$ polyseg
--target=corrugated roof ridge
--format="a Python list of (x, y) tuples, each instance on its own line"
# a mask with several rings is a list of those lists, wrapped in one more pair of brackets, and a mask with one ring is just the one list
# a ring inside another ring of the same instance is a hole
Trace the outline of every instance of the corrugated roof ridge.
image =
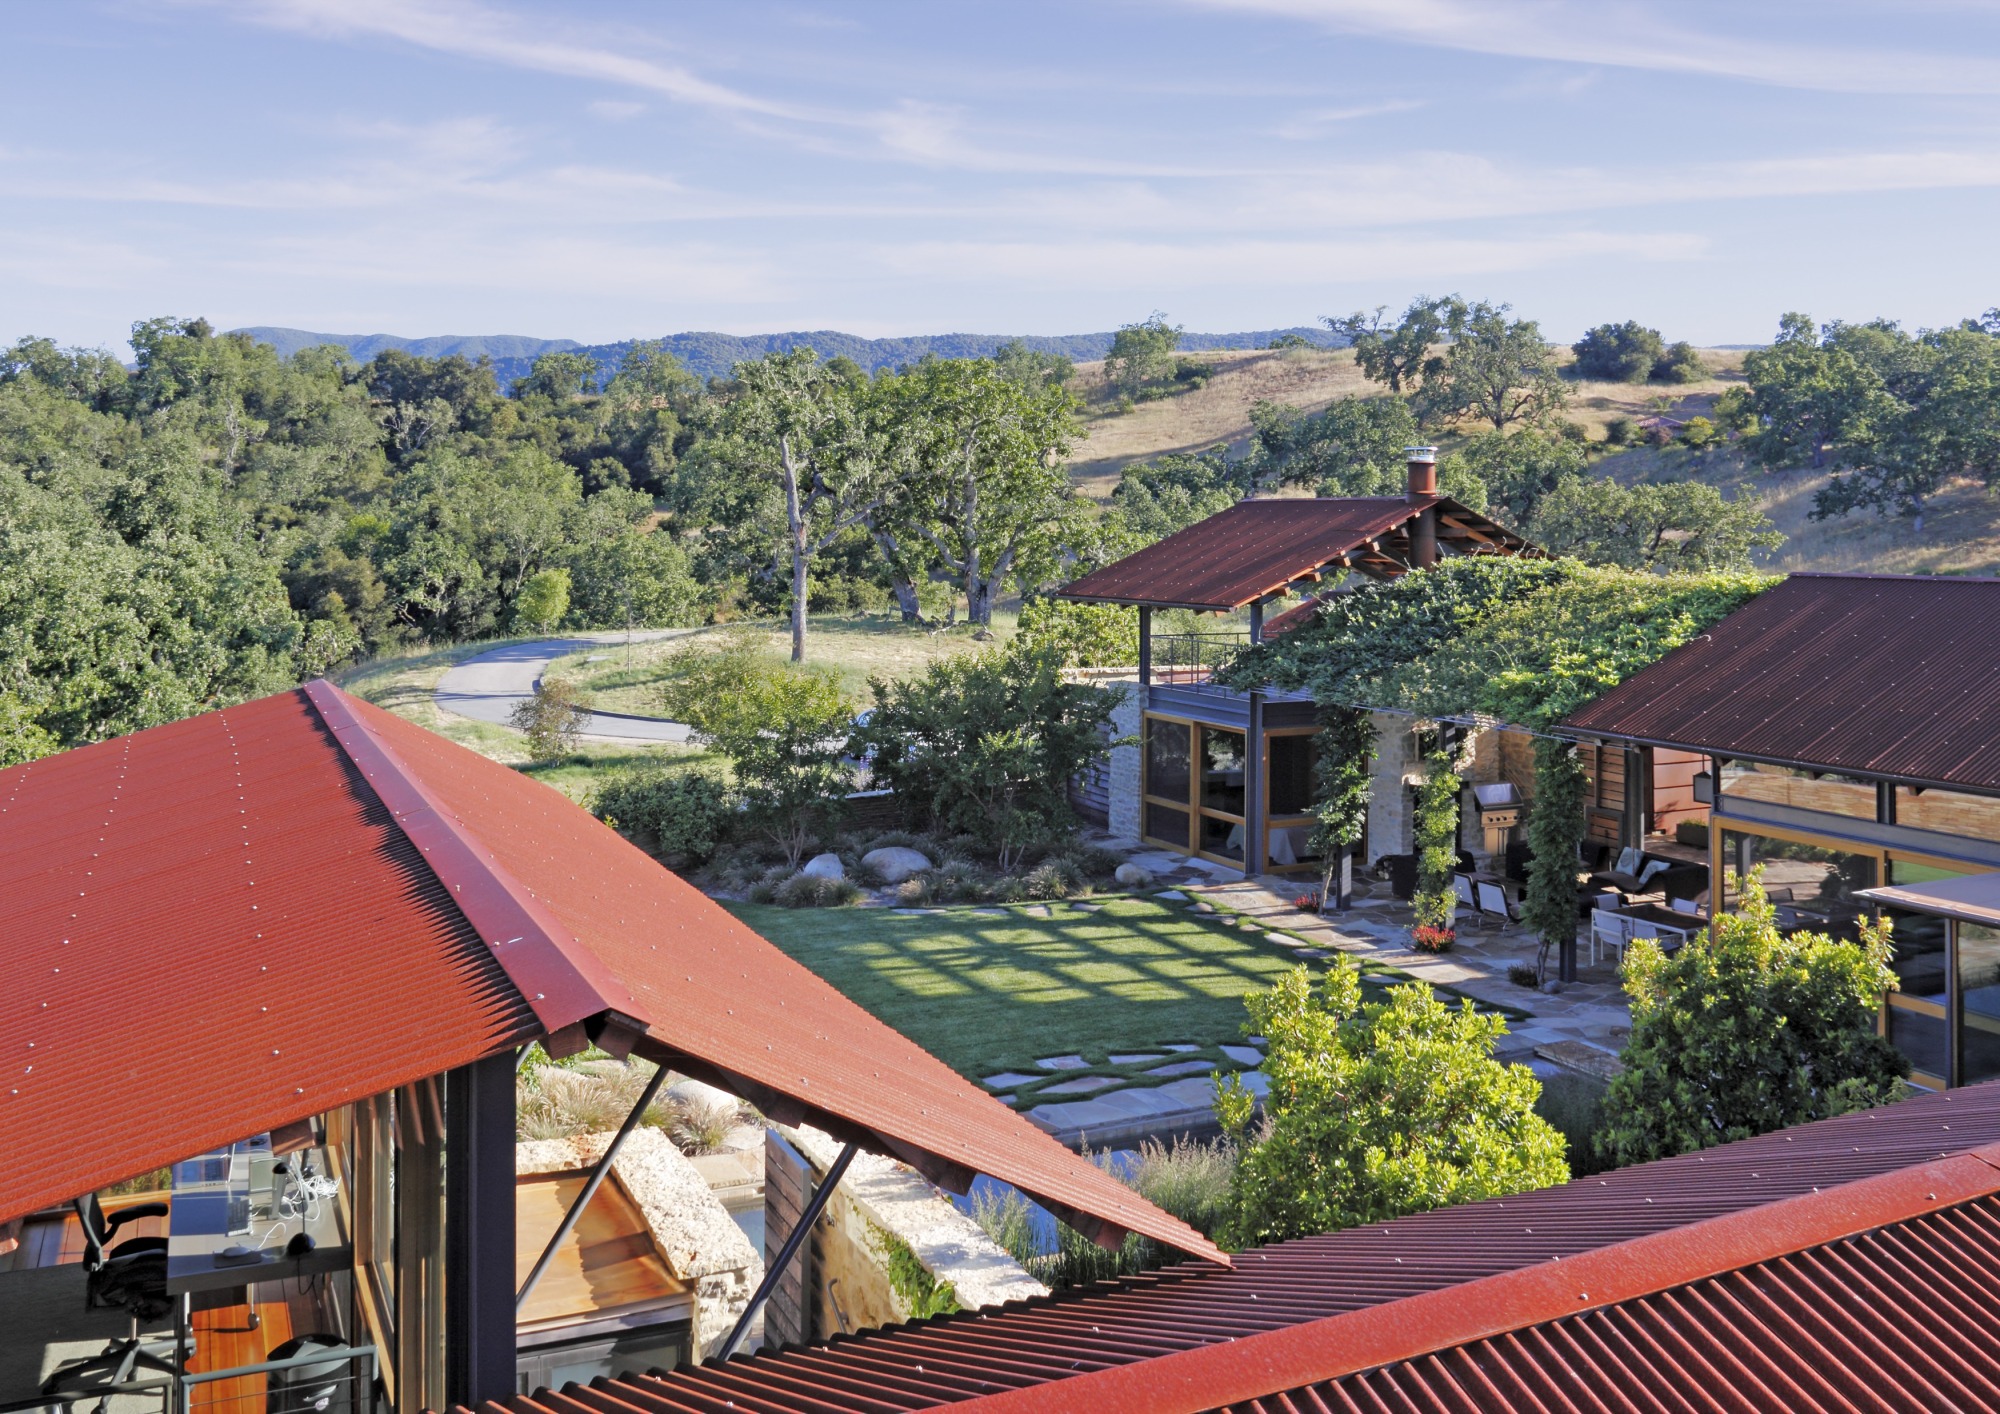
[[(1071, 1377), (1061, 1382), (1065, 1405), (1109, 1414), (1195, 1412), (1257, 1400), (1618, 1305), (1835, 1243), (2000, 1193), (2000, 1145), (1986, 1145), (1935, 1160), (1537, 1264), (1284, 1328)], [(976, 1398), (954, 1406), (978, 1414), (1047, 1408), (1047, 1387), (1036, 1385)]]
[(445, 808), (395, 750), (363, 720), (357, 701), (326, 680), (318, 678), (301, 688), (330, 734), (515, 985), (549, 1036), (612, 1010), (643, 1025), (649, 1020), (634, 997), (587, 947), (523, 886), (479, 839), (473, 827)]
[(1847, 571), (1789, 571), (1786, 579), (1845, 579), (1869, 581), (1917, 582), (1931, 584), (2000, 584), (2000, 576), (1990, 576), (1951, 574), (1905, 574), (1851, 570)]

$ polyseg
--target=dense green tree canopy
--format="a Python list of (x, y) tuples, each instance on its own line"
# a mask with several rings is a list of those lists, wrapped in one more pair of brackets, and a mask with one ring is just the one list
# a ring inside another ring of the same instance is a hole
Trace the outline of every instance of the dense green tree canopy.
[(1249, 997), (1250, 1033), (1267, 1037), (1265, 1128), (1253, 1131), (1254, 1099), (1236, 1076), (1218, 1085), (1217, 1114), (1237, 1145), (1238, 1161), (1221, 1238), (1232, 1249), (1265, 1244), (1561, 1183), (1569, 1178), (1563, 1137), (1534, 1111), (1541, 1085), (1527, 1066), (1497, 1062), (1492, 1051), (1507, 1027), (1499, 1016), (1477, 1011), (1469, 999), (1448, 1007), (1421, 981), (1393, 987), (1386, 1002), (1363, 1003), (1356, 969), (1338, 962), (1314, 981), (1304, 968), (1295, 969), (1268, 992)]

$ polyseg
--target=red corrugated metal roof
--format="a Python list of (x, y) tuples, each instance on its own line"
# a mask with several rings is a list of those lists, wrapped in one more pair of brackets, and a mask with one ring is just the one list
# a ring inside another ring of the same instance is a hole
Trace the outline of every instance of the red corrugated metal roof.
[(805, 1119), (903, 1157), (955, 1187), (979, 1172), (1006, 1180), (1109, 1237), (1131, 1229), (1200, 1255), (1221, 1256), (1201, 1235), (1146, 1203), (851, 1002), (554, 790), (323, 684), (0, 772), (0, 884), (9, 884), (9, 954), (28, 984), (0, 1001), (0, 1055), (19, 1060), (0, 1100), (0, 1220), (245, 1135), (489, 1055), (596, 1015), (628, 1019), (644, 1055), (728, 1086), (780, 1117)]
[(0, 1220), (245, 1136), (490, 1055), (540, 1034), (533, 1013), (299, 693), (287, 693), (0, 771), (0, 888), (7, 984), (0, 995)]
[(957, 1189), (981, 1172), (1004, 1180), (1111, 1236), (1130, 1229), (1184, 1250), (1220, 1256), (1206, 1238), (1154, 1208), (852, 1002), (560, 794), (369, 704), (353, 702), (358, 719), (416, 772), (436, 800), (627, 990), (649, 1025), (639, 1053), (695, 1075), (707, 1075), (779, 1118), (803, 1119), (893, 1153)]
[(1352, 569), (1391, 579), (1409, 568), (1408, 524), (1425, 509), (1437, 509), (1439, 547), (1469, 553), (1541, 554), (1539, 550), (1495, 522), (1449, 498), (1396, 496), (1347, 498), (1261, 498), (1246, 500), (1063, 587), (1058, 598), (1221, 611), (1240, 607), (1292, 585)]
[[(826, 1414), (923, 1409), (1018, 1389), (1027, 1408), (1097, 1408), (1072, 1378), (1094, 1371), (1122, 1371), (1140, 1392), (1167, 1388), (1152, 1377), (1164, 1358), (1373, 1310), (1391, 1312), (1430, 1292), (1448, 1310), (1471, 1283), (1529, 1269), (1566, 1265), (1588, 1253), (1753, 1210), (1752, 1232), (1785, 1200), (1931, 1163), (1974, 1147), (2000, 1142), (2000, 1081), (1899, 1104), (1533, 1192), (1239, 1253), (1232, 1271), (1197, 1262), (1121, 1283), (839, 1339), (825, 1346), (766, 1354), (650, 1379), (616, 1381), (605, 1394), (576, 1392), (509, 1401), (512, 1414), (618, 1408), (642, 1414), (805, 1411)], [(1293, 1371), (1266, 1391), (1330, 1377)], [(1174, 1405), (1201, 1409), (1235, 1395)]]
[(2000, 790), (2000, 579), (1798, 574), (1756, 597), (1710, 629), (1570, 716), (1564, 726), (1581, 734), (1608, 736), (1829, 770)]

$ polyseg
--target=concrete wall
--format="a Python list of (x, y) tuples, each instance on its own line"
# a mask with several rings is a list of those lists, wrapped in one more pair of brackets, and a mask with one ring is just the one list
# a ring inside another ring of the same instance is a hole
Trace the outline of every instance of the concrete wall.
[[(909, 1320), (911, 1313), (887, 1276), (883, 1233), (907, 1244), (921, 1265), (938, 1281), (951, 1283), (960, 1309), (974, 1309), (1047, 1292), (932, 1185), (905, 1165), (866, 1152), (858, 1154), (815, 1228), (803, 1295), (808, 1339), (823, 1340), (835, 1335)], [(804, 1126), (778, 1129), (772, 1134), (811, 1165), (814, 1186), (837, 1158), (840, 1146), (823, 1132)], [(787, 1158), (774, 1142), (766, 1163), (772, 1174)], [(767, 1213), (767, 1244), (774, 1253), (782, 1237)], [(792, 1323), (776, 1311), (770, 1327), (776, 1332)]]

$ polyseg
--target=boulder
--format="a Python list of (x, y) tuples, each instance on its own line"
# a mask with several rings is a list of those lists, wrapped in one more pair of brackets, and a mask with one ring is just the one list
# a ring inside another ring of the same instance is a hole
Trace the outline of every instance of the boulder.
[(904, 847), (886, 847), (873, 850), (863, 856), (861, 863), (889, 885), (900, 884), (914, 875), (932, 869), (932, 863), (922, 852)]
[(1154, 880), (1151, 872), (1141, 865), (1128, 861), (1118, 866), (1114, 874), (1114, 881), (1121, 886), (1129, 888), (1144, 888)]
[(814, 857), (805, 864), (801, 871), (803, 876), (836, 880), (844, 878), (844, 868), (837, 853), (827, 852)]

